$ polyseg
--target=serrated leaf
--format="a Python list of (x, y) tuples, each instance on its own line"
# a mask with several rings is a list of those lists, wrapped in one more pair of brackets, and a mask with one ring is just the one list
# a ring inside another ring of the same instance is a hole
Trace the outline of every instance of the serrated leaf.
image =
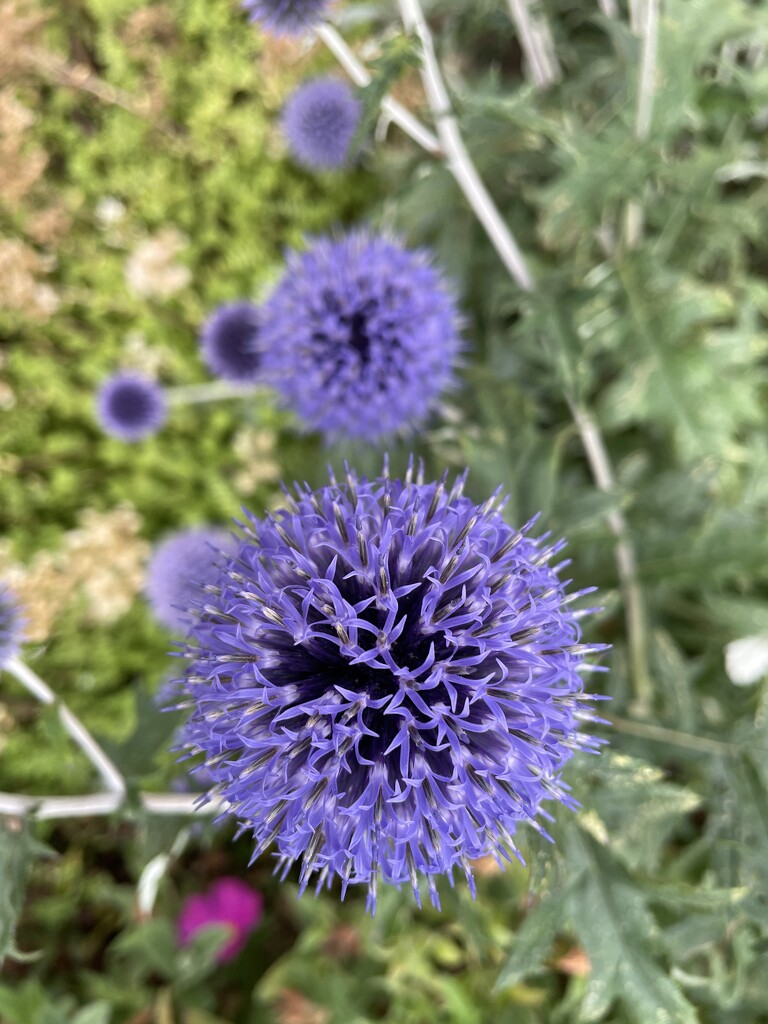
[(568, 829), (567, 846), (569, 863), (577, 874), (567, 892), (567, 905), (571, 924), (590, 960), (591, 972), (580, 1016), (582, 1021), (597, 1021), (617, 1002), (622, 1004), (629, 1017), (638, 1024), (698, 1024), (697, 1012), (678, 986), (670, 977), (658, 958), (661, 944), (656, 923), (644, 896), (620, 863), (610, 852), (575, 823)]
[(18, 918), (22, 908), (27, 877), (31, 862), (33, 851), (42, 849), (32, 838), (25, 823), (19, 821), (17, 831), (4, 824), (0, 824), (0, 964), (7, 955), (12, 956), (15, 950), (15, 931)]
[(653, 872), (659, 865), (665, 844), (677, 825), (701, 804), (701, 798), (691, 790), (666, 781), (662, 770), (637, 758), (606, 751), (590, 770), (589, 779), (592, 785), (583, 801), (600, 820), (613, 854), (617, 855), (630, 870), (640, 870), (647, 874)]
[(173, 978), (176, 971), (176, 959), (178, 948), (172, 924), (166, 920), (156, 918), (142, 922), (130, 930), (123, 933), (112, 943), (111, 950), (130, 961), (131, 969), (159, 975), (165, 979)]
[(502, 969), (495, 986), (496, 991), (511, 987), (542, 971), (557, 935), (562, 931), (566, 912), (565, 891), (558, 889), (543, 896), (536, 905), (529, 910), (515, 936), (512, 953)]

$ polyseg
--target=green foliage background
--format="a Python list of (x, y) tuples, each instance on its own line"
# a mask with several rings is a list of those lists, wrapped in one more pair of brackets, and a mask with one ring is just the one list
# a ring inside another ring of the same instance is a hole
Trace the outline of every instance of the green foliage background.
[[(544, 93), (526, 84), (513, 25), (502, 0), (440, 0), (428, 7), (467, 144), (534, 271), (538, 287), (525, 295), (509, 280), (443, 164), (417, 152), (393, 131), (389, 147), (367, 144), (354, 172), (312, 179), (285, 161), (274, 123), (284, 92), (328, 57), (273, 52), (226, 0), (82, 0), (50, 7), (44, 42), (51, 52), (91, 64), (103, 81), (135, 97), (153, 89), (163, 101), (149, 118), (26, 73), (18, 87), (38, 113), (32, 136), (49, 154), (47, 183), (72, 218), (51, 276), (62, 306), (45, 324), (8, 310), (0, 321), (9, 343), (4, 371), (17, 400), (0, 445), (20, 461), (0, 482), (0, 517), (19, 561), (56, 546), (84, 507), (108, 510), (127, 498), (139, 510), (147, 540), (186, 523), (229, 519), (243, 502), (262, 507), (275, 499), (275, 483), (238, 490), (232, 438), (245, 421), (274, 433), (281, 474), (315, 482), (347, 453), (364, 472), (376, 468), (378, 452), (325, 450), (275, 410), (269, 399), (187, 408), (157, 438), (134, 448), (102, 438), (91, 417), (92, 389), (120, 361), (127, 331), (142, 331), (169, 384), (203, 380), (194, 333), (207, 309), (226, 298), (260, 293), (279, 272), (282, 248), (310, 232), (366, 217), (433, 247), (461, 294), (471, 348), (462, 389), (448, 411), (411, 443), (433, 471), (470, 464), (472, 493), (480, 497), (501, 483), (512, 493), (507, 516), (517, 524), (540, 510), (547, 528), (568, 538), (575, 586), (599, 585), (604, 611), (589, 637), (614, 644), (598, 687), (612, 696), (611, 749), (598, 759), (577, 758), (567, 775), (585, 809), (578, 815), (554, 810), (554, 848), (530, 834), (520, 835), (528, 867), (480, 874), (478, 898), (443, 887), (444, 912), (416, 911), (408, 895), (388, 891), (373, 922), (358, 897), (295, 900), (295, 880), (279, 885), (226, 830), (197, 829), (174, 861), (151, 920), (135, 918), (135, 887), (145, 863), (174, 843), (178, 821), (94, 821), (3, 833), (0, 911), (10, 921), (31, 856), (36, 855), (15, 944), (39, 960), (6, 964), (0, 1018), (14, 1024), (258, 1021), (566, 1024), (586, 1022), (757, 1024), (767, 1019), (768, 791), (765, 683), (736, 689), (724, 673), (723, 648), (735, 638), (768, 632), (768, 447), (766, 440), (768, 117), (768, 8), (739, 0), (663, 0), (650, 138), (638, 141), (634, 125), (641, 49), (623, 9), (611, 20), (592, 2), (544, 0), (564, 77)], [(133, 785), (168, 785), (174, 770), (165, 749), (173, 721), (158, 722), (148, 697), (165, 674), (168, 642), (139, 601), (113, 625), (93, 626), (76, 602), (59, 617), (50, 639), (29, 652), (34, 667), (110, 746)], [(179, 951), (172, 926), (182, 898), (222, 873), (241, 874), (266, 893), (266, 919), (237, 963), (214, 968), (215, 938)], [(8, 709), (17, 722), (2, 752), (2, 789), (79, 792), (89, 779), (50, 715), (37, 714), (8, 681)], [(184, 233), (191, 284), (167, 301), (139, 300), (125, 288), (124, 265), (132, 243), (170, 223)], [(646, 622), (630, 658), (607, 514), (623, 510), (637, 551)], [(576, 404), (598, 420), (616, 470), (616, 488), (597, 492), (570, 411)], [(384, 43), (395, 16), (394, 3), (345, 4), (341, 22)], [(422, 104), (409, 54), (390, 49), (371, 95), (396, 73), (410, 105)], [(104, 196), (117, 196), (127, 209), (126, 238), (107, 237), (95, 214)], [(126, 25), (140, 7), (163, 15), (142, 48), (126, 40)], [(23, 236), (36, 194), (1, 213), (5, 230)], [(644, 210), (643, 240), (627, 245), (627, 211), (635, 203)], [(395, 446), (392, 460), (401, 470), (407, 448)]]

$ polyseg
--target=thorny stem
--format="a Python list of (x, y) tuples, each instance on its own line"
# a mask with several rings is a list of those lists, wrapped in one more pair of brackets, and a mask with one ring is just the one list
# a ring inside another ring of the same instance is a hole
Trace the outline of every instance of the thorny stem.
[[(59, 704), (57, 710), (64, 729), (80, 748), (101, 777), (107, 793), (123, 798), (126, 790), (126, 785), (122, 775), (114, 764), (74, 714), (65, 706)], [(44, 681), (25, 664), (16, 658), (5, 660), (2, 667), (12, 675), (43, 704), (51, 705), (56, 703), (56, 697)]]
[[(621, 510), (615, 509), (608, 512), (607, 519), (609, 527), (616, 538), (615, 555), (625, 608), (630, 663), (636, 704), (636, 713), (642, 716), (649, 713), (653, 694), (653, 688), (646, 657), (646, 639), (647, 635), (645, 606), (642, 591), (638, 581), (637, 562), (627, 521)], [(596, 422), (584, 407), (568, 398), (568, 402), (596, 485), (602, 493), (613, 493), (617, 487), (605, 443)]]
[[(128, 796), (126, 783), (122, 774), (80, 721), (65, 705), (58, 704), (59, 717), (65, 729), (100, 775), (105, 791), (73, 796), (30, 796), (0, 792), (0, 815), (31, 816), (40, 819), (58, 819), (107, 815), (114, 813), (125, 804)], [(160, 815), (218, 814), (224, 807), (220, 801), (212, 800), (204, 805), (199, 805), (200, 794), (144, 793), (139, 796), (140, 804), (146, 813)], [(58, 703), (55, 695), (44, 681), (28, 666), (15, 657), (2, 663), (0, 667), (12, 675), (43, 704), (50, 705)]]
[(645, 0), (645, 8), (642, 29), (642, 49), (639, 90), (638, 95), (635, 126), (635, 135), (637, 139), (643, 141), (649, 137), (654, 99), (654, 82), (657, 60), (659, 24), (659, 0)]
[[(406, 108), (388, 94), (382, 100), (381, 107), (391, 120), (395, 123), (419, 145), (426, 151), (436, 156), (443, 156), (438, 138)], [(327, 23), (322, 23), (315, 30), (315, 34), (333, 54), (355, 84), (361, 87), (367, 86), (371, 80), (371, 75), (334, 27)]]
[(438, 64), (431, 35), (418, 0), (399, 0), (402, 17), (407, 30), (415, 32), (421, 43), (423, 60), (422, 79), (449, 169), (489, 237), (505, 267), (521, 289), (530, 293), (534, 288), (534, 280), (526, 261), (511, 232), (501, 216), (477, 171), (463, 141)]
[(507, 0), (510, 13), (518, 34), (520, 44), (526, 59), (534, 84), (539, 88), (546, 88), (561, 78), (560, 70), (547, 24), (540, 18), (534, 19), (529, 6), (530, 0)]
[(598, 4), (602, 13), (609, 18), (618, 18), (618, 8), (615, 0), (598, 0)]
[[(659, 26), (659, 0), (642, 0), (642, 5), (637, 18), (637, 32), (640, 36), (642, 44), (639, 87), (638, 91), (634, 133), (637, 140), (643, 142), (649, 137), (651, 125), (655, 92), (654, 85), (657, 61)], [(643, 210), (639, 202), (633, 201), (627, 204), (626, 217), (626, 236), (627, 246), (631, 249), (636, 247), (642, 239), (643, 229)]]
[[(29, 816), (39, 820), (56, 820), (84, 817), (108, 816), (120, 810), (126, 803), (126, 794), (108, 792), (70, 796), (29, 796), (0, 792), (0, 815)], [(140, 793), (139, 798), (141, 809), (148, 814), (160, 816), (212, 816), (220, 814), (224, 809), (224, 805), (216, 799), (204, 804), (199, 804), (200, 794), (155, 793)]]
[(630, 29), (636, 35), (640, 35), (642, 30), (644, 6), (647, 0), (629, 0)]

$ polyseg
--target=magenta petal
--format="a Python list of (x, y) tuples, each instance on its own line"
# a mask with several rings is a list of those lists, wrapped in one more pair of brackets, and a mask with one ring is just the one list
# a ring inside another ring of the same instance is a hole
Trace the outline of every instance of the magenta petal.
[(263, 906), (263, 897), (237, 878), (223, 878), (216, 881), (205, 895), (191, 895), (185, 902), (177, 923), (179, 940), (182, 945), (188, 944), (201, 929), (211, 925), (226, 925), (232, 935), (217, 955), (217, 962), (222, 963), (235, 957), (245, 945), (248, 935), (260, 919)]
[(207, 898), (202, 895), (194, 895), (187, 898), (178, 919), (177, 925), (179, 941), (183, 945), (188, 944), (197, 932), (211, 921), (210, 909)]
[(261, 917), (263, 906), (263, 900), (262, 895), (236, 878), (221, 878), (215, 883), (210, 892), (222, 917), (232, 922), (240, 930), (247, 932), (253, 929), (258, 923)]

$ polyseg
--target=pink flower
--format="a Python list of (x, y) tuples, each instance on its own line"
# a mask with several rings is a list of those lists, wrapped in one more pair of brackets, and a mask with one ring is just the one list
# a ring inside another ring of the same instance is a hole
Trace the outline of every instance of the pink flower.
[(223, 877), (214, 882), (207, 893), (192, 895), (186, 899), (177, 923), (180, 945), (187, 945), (200, 930), (209, 925), (227, 925), (231, 932), (231, 938), (219, 951), (217, 958), (219, 964), (233, 959), (245, 945), (248, 935), (258, 924), (262, 916), (263, 900), (262, 895), (235, 877)]

